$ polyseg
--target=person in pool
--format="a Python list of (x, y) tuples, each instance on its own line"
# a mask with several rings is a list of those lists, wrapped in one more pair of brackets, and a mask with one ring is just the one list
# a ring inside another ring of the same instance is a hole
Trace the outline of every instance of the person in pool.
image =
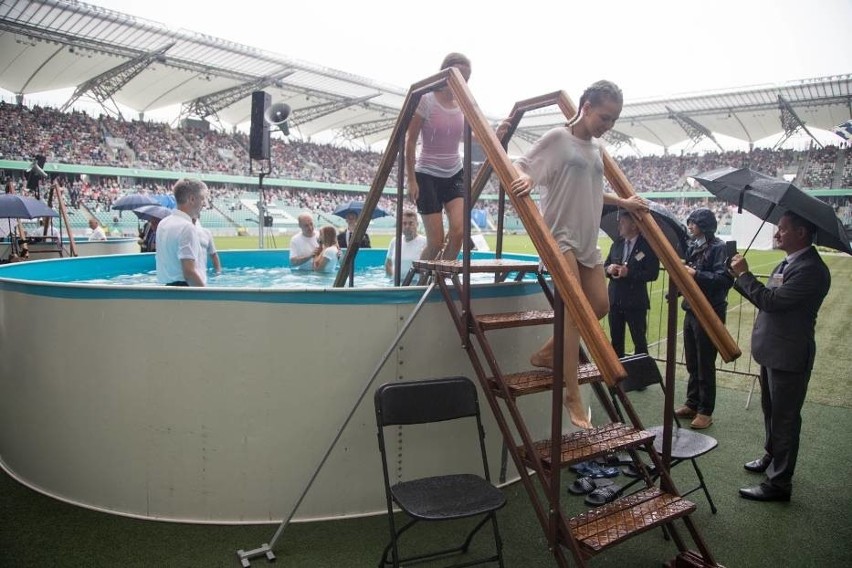
[(339, 263), (340, 249), (337, 243), (337, 235), (336, 230), (332, 225), (327, 225), (320, 228), (319, 234), (320, 244), (319, 250), (313, 260), (313, 269), (315, 272), (328, 273), (333, 273), (337, 270)]

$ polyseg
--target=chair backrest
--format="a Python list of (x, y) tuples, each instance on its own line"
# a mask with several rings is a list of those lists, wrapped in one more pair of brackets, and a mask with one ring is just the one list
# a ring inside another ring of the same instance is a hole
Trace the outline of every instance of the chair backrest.
[(662, 376), (656, 361), (647, 354), (639, 354), (622, 358), (621, 362), (627, 372), (627, 376), (621, 383), (622, 389), (627, 392), (647, 387), (656, 384), (663, 386)]
[(380, 386), (375, 393), (375, 402), (377, 421), (380, 426), (420, 424), (445, 421), (466, 417), (478, 416), (479, 411), (476, 387), (471, 380), (465, 377), (450, 377), (436, 379), (389, 383)]

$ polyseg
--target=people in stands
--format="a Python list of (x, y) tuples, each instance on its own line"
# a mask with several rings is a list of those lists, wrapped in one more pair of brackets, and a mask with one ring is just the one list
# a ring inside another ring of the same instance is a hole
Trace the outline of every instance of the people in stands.
[[(402, 213), (402, 227), (401, 260), (400, 275), (404, 275), (408, 273), (414, 260), (420, 259), (427, 242), (426, 238), (418, 233), (419, 224), (416, 211), (407, 210)], [(393, 277), (394, 272), (396, 253), (396, 236), (390, 241), (385, 262), (386, 275)]]
[(320, 250), (314, 258), (312, 264), (314, 272), (333, 273), (337, 271), (339, 265), (340, 249), (337, 244), (336, 229), (330, 225), (322, 226), (319, 232), (320, 236)]
[(634, 353), (648, 353), (647, 336), (647, 313), (650, 309), (650, 301), (646, 284), (659, 278), (660, 262), (648, 243), (640, 233), (633, 217), (625, 211), (619, 211), (618, 222), (619, 238), (614, 241), (604, 262), (604, 270), (608, 281), (608, 295), (610, 307), (608, 318), (611, 342), (616, 355), (620, 358), (625, 356), (625, 327), (629, 328), (634, 345)]
[[(607, 314), (609, 306), (601, 255), (597, 243), (603, 203), (612, 204), (632, 212), (646, 208), (645, 200), (636, 195), (627, 200), (603, 191), (603, 164), (602, 147), (597, 140), (613, 127), (622, 110), (623, 98), (621, 90), (610, 81), (598, 81), (584, 91), (579, 101), (577, 113), (567, 124), (547, 131), (515, 164), (521, 175), (511, 183), (510, 190), (519, 197), (527, 197), (536, 186), (542, 194), (540, 204), (544, 221), (549, 227), (569, 268), (579, 283), (598, 319)], [(581, 428), (590, 428), (591, 424), (584, 407), (577, 379), (579, 360), (579, 332), (566, 307), (564, 333), (564, 355), (565, 404), (573, 424)], [(554, 343), (551, 337), (529, 360), (535, 366), (553, 368)]]
[(175, 183), (173, 190), (176, 202), (176, 209), (159, 223), (157, 230), (156, 270), (158, 282), (167, 286), (181, 286), (204, 287), (207, 281), (206, 266), (207, 251), (202, 248), (200, 235), (192, 220), (198, 218), (206, 203), (208, 192), (206, 185), (201, 180), (184, 178)]
[[(423, 221), (427, 243), (422, 259), (434, 259), (440, 254), (442, 259), (456, 259), (462, 243), (464, 214), (463, 191), (463, 168), (459, 147), (464, 131), (465, 120), (462, 111), (448, 86), (422, 96), (407, 130), (405, 152), (409, 199), (415, 203)], [(443, 60), (440, 69), (456, 68), (467, 82), (471, 73), (471, 61), (462, 53), (450, 53)], [(442, 210), (446, 212), (448, 223), (446, 247), (444, 245), (444, 228)], [(418, 139), (421, 144), (420, 153), (415, 153)]]
[[(728, 292), (733, 284), (733, 280), (726, 267), (727, 256), (725, 242), (715, 236), (717, 228), (717, 221), (712, 211), (703, 207), (692, 212), (687, 219), (687, 227), (691, 240), (685, 256), (686, 270), (694, 279), (721, 321), (725, 323)], [(683, 329), (684, 351), (688, 376), (686, 402), (674, 412), (677, 417), (693, 419), (690, 426), (694, 429), (704, 429), (712, 426), (716, 392), (716, 371), (715, 367), (718, 350), (694, 314), (688, 301), (684, 299), (682, 306), (685, 312)]]
[[(354, 234), (359, 215), (353, 212), (350, 212), (346, 214), (347, 229), (337, 234), (337, 244), (340, 249), (348, 248)], [(360, 242), (360, 248), (371, 248), (370, 236), (365, 232)]]
[(106, 241), (107, 237), (105, 232), (98, 220), (94, 218), (89, 218), (88, 225), (91, 231), (88, 241)]
[(313, 260), (320, 250), (320, 245), (318, 241), (318, 235), (315, 231), (313, 217), (308, 213), (303, 213), (298, 216), (298, 224), (301, 231), (292, 237), (289, 246), (289, 262), (291, 269), (298, 270), (313, 270)]

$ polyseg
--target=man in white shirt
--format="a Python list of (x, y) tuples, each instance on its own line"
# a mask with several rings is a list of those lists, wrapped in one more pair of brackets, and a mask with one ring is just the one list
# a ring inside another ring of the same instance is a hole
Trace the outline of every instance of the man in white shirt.
[(317, 251), (319, 246), (312, 216), (308, 213), (303, 213), (298, 216), (298, 223), (301, 232), (293, 236), (290, 242), (290, 248), (289, 261), (291, 269), (298, 270), (313, 271), (312, 261)]
[(107, 239), (106, 235), (98, 220), (93, 218), (88, 220), (88, 224), (92, 232), (91, 233), (88, 240), (91, 241), (106, 241)]
[[(413, 261), (421, 258), (421, 255), (427, 244), (427, 239), (423, 236), (418, 234), (418, 221), (417, 214), (413, 211), (404, 211), (402, 215), (402, 232), (403, 238), (401, 246), (401, 266), (400, 275), (406, 275), (410, 269)], [(396, 248), (396, 237), (391, 240), (388, 250), (385, 262), (386, 274), (393, 277), (394, 271)]]
[(202, 181), (195, 179), (182, 179), (175, 183), (173, 190), (177, 206), (173, 213), (161, 221), (157, 227), (156, 240), (157, 244), (156, 257), (157, 278), (160, 283), (169, 286), (185, 286), (202, 287), (206, 285), (206, 258), (207, 252), (202, 246), (199, 231), (193, 223), (193, 219), (197, 219), (205, 205), (209, 194), (208, 188)]

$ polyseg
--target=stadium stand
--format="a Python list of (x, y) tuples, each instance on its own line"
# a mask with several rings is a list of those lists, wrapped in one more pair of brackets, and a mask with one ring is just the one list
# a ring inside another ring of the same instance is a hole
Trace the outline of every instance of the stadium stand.
[[(72, 228), (84, 230), (89, 217), (95, 217), (106, 227), (124, 235), (134, 235), (138, 225), (132, 213), (117, 215), (110, 204), (127, 192), (169, 193), (169, 182), (183, 175), (247, 176), (246, 136), (241, 133), (202, 132), (155, 122), (124, 121), (103, 115), (95, 118), (78, 111), (64, 113), (52, 108), (21, 106), (0, 101), (0, 159), (22, 187), (21, 171), (36, 152), (46, 155), (49, 163), (133, 169), (132, 175), (102, 176), (93, 169), (89, 175), (73, 175), (68, 194), (71, 217)], [(717, 212), (722, 228), (731, 221), (730, 207), (707, 198), (690, 185), (690, 175), (724, 166), (749, 167), (772, 176), (785, 176), (805, 187), (840, 190), (837, 198), (822, 196), (832, 202), (844, 222), (849, 224), (849, 189), (852, 184), (852, 162), (848, 145), (809, 149), (804, 151), (756, 149), (749, 153), (740, 151), (618, 158), (619, 164), (637, 191), (669, 205), (682, 218), (695, 206), (706, 206)], [(283, 185), (266, 188), (267, 211), (273, 216), (273, 227), (292, 228), (299, 211), (308, 210), (320, 216), (318, 222), (343, 227), (343, 221), (330, 213), (340, 204), (367, 190), (381, 158), (381, 154), (295, 140), (275, 140), (273, 144), (273, 173), (269, 179), (284, 178)], [(257, 190), (252, 178), (243, 177), (208, 183), (213, 195), (210, 208), (202, 214), (202, 224), (219, 234), (257, 223)], [(490, 181), (478, 206), (486, 210), (491, 220), (497, 218), (496, 185)], [(395, 195), (383, 197), (378, 205), (392, 214), (396, 206)], [(373, 226), (380, 229), (393, 227), (393, 217), (375, 221)], [(511, 215), (506, 222), (506, 230), (521, 230), (520, 226)], [(310, 188), (288, 186), (289, 180), (316, 183)], [(389, 180), (389, 191), (395, 191), (396, 180)], [(665, 193), (679, 193), (678, 197), (666, 198)]]

